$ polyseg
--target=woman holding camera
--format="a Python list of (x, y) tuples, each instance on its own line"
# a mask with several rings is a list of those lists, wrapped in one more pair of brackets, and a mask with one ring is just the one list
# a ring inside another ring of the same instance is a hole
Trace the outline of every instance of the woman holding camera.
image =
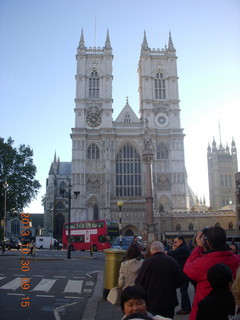
[(198, 307), (198, 303), (204, 298), (211, 292), (212, 288), (207, 278), (207, 273), (209, 269), (214, 265), (219, 263), (223, 263), (227, 265), (231, 269), (233, 274), (233, 278), (235, 278), (236, 270), (240, 264), (240, 256), (236, 254), (226, 246), (226, 234), (223, 228), (218, 226), (214, 226), (207, 229), (205, 236), (203, 232), (199, 231), (196, 238), (197, 247), (193, 250), (186, 262), (183, 270), (186, 275), (191, 279), (197, 282), (196, 291), (189, 319), (191, 320), (195, 320), (197, 315)]

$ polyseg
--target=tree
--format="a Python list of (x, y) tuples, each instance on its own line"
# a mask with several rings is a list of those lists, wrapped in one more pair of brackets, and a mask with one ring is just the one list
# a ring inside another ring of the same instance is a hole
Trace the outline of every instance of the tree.
[(4, 210), (5, 190), (4, 185), (6, 181), (8, 185), (6, 195), (7, 193), (6, 209), (7, 213), (11, 214), (14, 212), (19, 212), (30, 203), (32, 199), (36, 197), (38, 190), (41, 186), (39, 181), (35, 180), (36, 167), (33, 163), (33, 152), (31, 148), (22, 144), (17, 148), (13, 147), (14, 141), (10, 136), (5, 142), (0, 136), (0, 215), (2, 219), (4, 215)]

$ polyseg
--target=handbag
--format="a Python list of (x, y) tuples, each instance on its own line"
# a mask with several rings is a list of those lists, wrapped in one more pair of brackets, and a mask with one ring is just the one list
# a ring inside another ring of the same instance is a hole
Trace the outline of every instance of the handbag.
[(113, 287), (109, 292), (107, 296), (107, 302), (108, 300), (111, 304), (116, 305), (120, 305), (120, 301), (121, 289), (117, 287)]

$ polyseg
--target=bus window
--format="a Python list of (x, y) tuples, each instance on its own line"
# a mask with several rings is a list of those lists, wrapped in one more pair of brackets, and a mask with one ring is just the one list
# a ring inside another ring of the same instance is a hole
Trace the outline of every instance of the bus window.
[(105, 236), (100, 236), (98, 237), (99, 241), (100, 242), (106, 242), (107, 240)]
[(91, 222), (85, 222), (85, 228), (91, 228)]

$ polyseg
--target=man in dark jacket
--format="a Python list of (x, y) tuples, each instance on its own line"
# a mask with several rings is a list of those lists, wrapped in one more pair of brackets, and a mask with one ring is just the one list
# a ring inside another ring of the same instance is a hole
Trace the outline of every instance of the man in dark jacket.
[[(190, 254), (190, 250), (183, 236), (181, 235), (180, 235), (174, 239), (173, 250), (168, 251), (167, 254), (173, 257), (177, 262), (182, 271), (186, 261)], [(189, 279), (184, 273), (184, 281), (181, 287), (180, 286), (181, 300), (181, 309), (176, 313), (179, 314), (186, 314), (190, 313), (191, 309), (191, 304), (188, 292), (189, 283)]]
[(142, 266), (139, 271), (135, 283), (142, 286), (148, 294), (148, 311), (155, 315), (160, 315), (166, 317), (173, 318), (175, 308), (178, 304), (176, 289), (182, 285), (183, 281), (183, 276), (180, 268), (174, 258), (164, 254), (164, 247), (162, 243), (155, 240), (150, 246), (150, 250), (151, 256), (143, 262)]

